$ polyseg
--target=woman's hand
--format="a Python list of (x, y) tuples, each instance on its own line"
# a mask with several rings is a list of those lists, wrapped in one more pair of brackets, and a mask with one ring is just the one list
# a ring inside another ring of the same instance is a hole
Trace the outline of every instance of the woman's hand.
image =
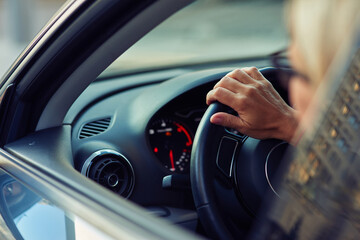
[(207, 104), (217, 101), (222, 103), (234, 109), (239, 114), (236, 116), (222, 112), (217, 113), (212, 116), (210, 120), (212, 123), (236, 129), (242, 133), (258, 139), (275, 138), (284, 140), (290, 142), (294, 135), (298, 125), (297, 113), (294, 109), (287, 105), (270, 83), (255, 67), (238, 69), (231, 72), (221, 79), (207, 95)]

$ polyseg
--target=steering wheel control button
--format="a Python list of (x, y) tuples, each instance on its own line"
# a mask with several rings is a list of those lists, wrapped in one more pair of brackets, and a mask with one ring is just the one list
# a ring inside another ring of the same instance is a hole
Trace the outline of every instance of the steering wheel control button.
[(126, 198), (129, 197), (132, 192), (134, 186), (135, 178), (133, 169), (129, 161), (121, 154), (115, 151), (111, 150), (101, 150), (94, 153), (85, 161), (81, 171), (82, 174), (88, 177), (98, 183), (114, 192), (115, 192)]
[(247, 136), (241, 133), (237, 130), (232, 128), (228, 128), (226, 127), (225, 129), (227, 132), (240, 138), (243, 139)]
[(228, 177), (231, 178), (232, 174), (233, 162), (236, 150), (238, 145), (238, 141), (228, 137), (223, 137), (221, 140), (217, 155), (216, 163), (218, 168)]

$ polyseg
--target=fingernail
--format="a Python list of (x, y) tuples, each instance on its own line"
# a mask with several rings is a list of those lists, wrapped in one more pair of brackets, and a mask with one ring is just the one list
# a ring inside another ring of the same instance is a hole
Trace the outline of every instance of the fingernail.
[(219, 125), (219, 123), (220, 125), (222, 121), (221, 118), (217, 117), (213, 117), (210, 119), (211, 123)]

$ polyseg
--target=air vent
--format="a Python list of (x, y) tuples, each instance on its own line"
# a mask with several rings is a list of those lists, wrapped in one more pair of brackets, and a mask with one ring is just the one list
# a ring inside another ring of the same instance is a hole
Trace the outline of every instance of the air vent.
[(100, 150), (92, 154), (84, 163), (81, 170), (81, 173), (91, 179), (112, 191), (126, 198), (129, 197), (132, 192), (134, 186), (135, 178), (133, 169), (129, 161), (121, 154), (115, 151), (107, 149), (103, 149), (105, 150)]
[(79, 139), (82, 139), (97, 135), (107, 130), (110, 124), (111, 120), (111, 118), (109, 117), (107, 118), (101, 119), (96, 121), (90, 122), (86, 124), (81, 128), (79, 136)]

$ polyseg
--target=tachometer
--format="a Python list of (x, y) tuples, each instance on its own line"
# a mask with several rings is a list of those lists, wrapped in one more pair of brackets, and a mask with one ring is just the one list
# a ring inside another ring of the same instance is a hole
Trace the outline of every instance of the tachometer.
[(151, 123), (148, 129), (149, 140), (152, 150), (157, 157), (161, 162), (165, 168), (169, 169), (171, 172), (184, 173), (189, 171), (191, 151), (192, 144), (193, 140), (192, 138), (192, 134), (183, 123), (180, 123), (179, 121), (168, 118), (162, 118)]

